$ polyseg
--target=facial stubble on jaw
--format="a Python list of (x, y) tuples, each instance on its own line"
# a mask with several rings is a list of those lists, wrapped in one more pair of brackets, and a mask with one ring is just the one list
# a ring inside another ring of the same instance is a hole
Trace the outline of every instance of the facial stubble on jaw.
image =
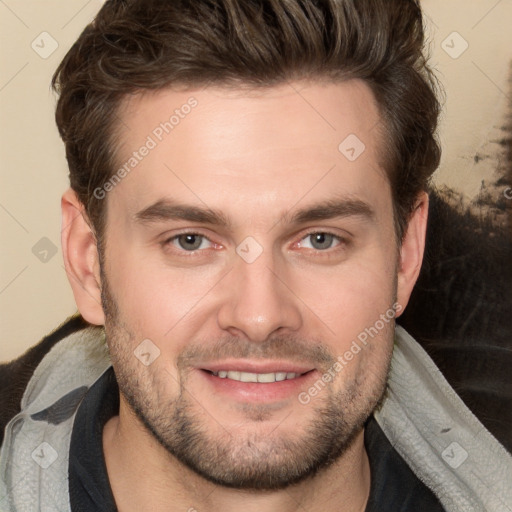
[[(370, 415), (384, 397), (391, 356), (375, 370), (375, 365), (361, 364), (359, 371), (343, 390), (335, 391), (332, 386), (325, 387), (321, 399), (304, 406), (297, 401), (296, 408), (312, 407), (307, 424), (295, 428), (293, 432), (287, 432), (279, 425), (269, 434), (257, 430), (274, 415), (270, 406), (249, 404), (243, 406), (247, 427), (242, 435), (206, 410), (187, 390), (187, 365), (198, 356), (197, 347), (184, 352), (179, 358), (178, 366), (182, 367), (179, 394), (173, 398), (162, 396), (161, 390), (166, 388), (164, 380), (171, 377), (165, 370), (159, 375), (141, 364), (132, 353), (137, 343), (136, 338), (120, 317), (118, 306), (103, 273), (102, 278), (102, 303), (106, 320), (105, 327), (112, 361), (120, 392), (136, 417), (147, 430), (171, 456), (171, 463), (178, 461), (208, 481), (221, 486), (249, 490), (279, 490), (311, 478), (336, 462), (350, 447)], [(323, 347), (312, 349), (311, 344), (295, 339), (281, 337), (257, 346), (258, 357), (287, 357), (296, 359), (297, 345), (303, 346), (311, 361), (316, 361), (319, 368), (332, 366), (335, 360)], [(238, 340), (231, 339), (228, 343), (221, 343), (205, 357), (218, 357), (223, 354), (247, 356), (253, 345), (241, 345)]]

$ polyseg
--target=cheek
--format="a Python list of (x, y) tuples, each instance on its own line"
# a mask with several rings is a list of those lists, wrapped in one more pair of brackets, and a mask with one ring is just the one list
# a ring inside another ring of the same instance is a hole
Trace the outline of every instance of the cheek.
[(381, 258), (377, 261), (372, 258), (361, 257), (332, 269), (328, 272), (318, 272), (313, 269), (304, 269), (297, 278), (297, 294), (311, 311), (316, 315), (318, 321), (324, 325), (321, 331), (338, 345), (338, 352), (361, 332), (365, 329), (374, 325), (381, 315), (386, 313), (394, 302), (396, 277), (394, 270), (394, 266), (387, 263), (391, 259)]
[(122, 319), (144, 337), (160, 339), (168, 334), (183, 321), (190, 323), (201, 308), (201, 302), (219, 279), (219, 268), (207, 267), (193, 269), (175, 268), (165, 264), (165, 260), (154, 255), (150, 256), (142, 251), (126, 250), (121, 258), (121, 251), (112, 251), (111, 261), (118, 261), (119, 265), (109, 265), (108, 277), (111, 290), (117, 302)]

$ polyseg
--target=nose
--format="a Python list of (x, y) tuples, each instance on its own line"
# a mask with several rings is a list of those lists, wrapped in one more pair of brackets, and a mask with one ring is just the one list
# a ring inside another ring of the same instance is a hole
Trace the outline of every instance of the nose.
[(263, 342), (274, 332), (287, 332), (300, 330), (303, 321), (300, 307), (300, 299), (296, 296), (287, 280), (287, 274), (282, 267), (276, 268), (271, 254), (264, 251), (255, 262), (249, 263), (236, 256), (234, 266), (223, 281), (222, 303), (218, 311), (218, 326), (236, 336), (244, 336), (252, 342)]

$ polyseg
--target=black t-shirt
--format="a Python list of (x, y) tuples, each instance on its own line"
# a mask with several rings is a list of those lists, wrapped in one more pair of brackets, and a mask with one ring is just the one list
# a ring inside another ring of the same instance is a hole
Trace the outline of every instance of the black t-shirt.
[[(111, 367), (89, 390), (82, 401), (77, 412), (72, 433), (69, 458), (69, 483), (71, 512), (113, 512), (117, 510), (108, 478), (102, 445), (102, 433), (104, 424), (119, 411), (119, 391), (113, 370)], [(391, 445), (373, 417), (368, 420), (365, 430), (365, 444), (370, 463), (371, 473), (371, 484), (369, 500), (365, 512), (444, 512), (444, 509), (435, 496), (414, 474), (401, 457)]]

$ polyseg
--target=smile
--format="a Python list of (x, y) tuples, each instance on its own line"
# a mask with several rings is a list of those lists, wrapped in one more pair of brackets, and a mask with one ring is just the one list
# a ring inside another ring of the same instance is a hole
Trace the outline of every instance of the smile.
[(215, 376), (224, 379), (229, 379), (241, 382), (260, 383), (272, 383), (287, 380), (291, 380), (301, 376), (303, 373), (286, 372), (264, 373), (254, 373), (238, 371), (234, 371), (220, 370), (221, 371), (210, 372)]

